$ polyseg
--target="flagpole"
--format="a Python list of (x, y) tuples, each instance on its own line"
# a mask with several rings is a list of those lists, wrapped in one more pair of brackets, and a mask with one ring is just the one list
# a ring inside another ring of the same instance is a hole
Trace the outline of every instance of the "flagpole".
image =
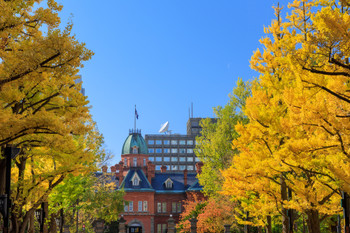
[(134, 119), (134, 132), (136, 132), (136, 104), (135, 106)]

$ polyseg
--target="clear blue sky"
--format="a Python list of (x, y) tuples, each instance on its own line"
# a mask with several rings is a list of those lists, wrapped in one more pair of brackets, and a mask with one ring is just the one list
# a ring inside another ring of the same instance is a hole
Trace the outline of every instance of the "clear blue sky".
[(173, 133), (186, 133), (186, 125), (189, 115), (189, 108), (192, 101), (194, 106), (194, 117), (213, 117), (213, 107), (226, 104), (229, 96), (239, 76), (248, 81), (259, 75), (249, 68), (249, 60), (255, 50), (260, 46), (259, 41), (264, 35), (263, 27), (271, 24), (271, 20), (275, 18), (272, 6), (277, 4), (286, 5), (288, 1), (262, 0), (241, 1), (227, 0), (108, 0), (101, 1), (83, 0), (58, 0), (64, 7), (61, 14), (63, 26), (70, 17), (74, 23), (73, 31), (80, 42), (85, 42), (87, 47), (96, 53), (80, 72), (83, 78), (83, 85), (91, 105), (91, 113), (105, 139), (105, 148), (113, 154), (115, 158), (108, 164), (113, 165), (119, 162), (122, 145), (134, 123), (134, 107), (136, 103), (139, 116), (136, 127), (142, 130), (142, 135), (157, 133), (162, 123), (169, 121)]

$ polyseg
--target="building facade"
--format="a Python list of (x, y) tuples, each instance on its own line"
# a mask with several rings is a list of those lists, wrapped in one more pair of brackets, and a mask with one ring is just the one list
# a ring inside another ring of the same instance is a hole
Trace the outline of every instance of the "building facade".
[[(194, 151), (196, 144), (196, 137), (201, 135), (201, 130), (200, 121), (204, 118), (190, 118), (187, 122), (187, 134), (146, 134), (145, 138), (148, 149), (149, 156), (149, 160), (155, 164), (155, 170), (160, 171), (162, 166), (167, 166), (167, 172), (183, 172), (186, 168), (189, 173), (195, 173), (195, 164), (201, 161), (196, 157)], [(216, 122), (216, 119), (212, 118), (212, 122)]]
[[(156, 166), (150, 158), (148, 152), (147, 143), (143, 138), (140, 130), (131, 130), (123, 145), (121, 157), (121, 161), (116, 165), (111, 167), (111, 175), (115, 177), (115, 181), (119, 188), (123, 188), (125, 192), (125, 199), (127, 203), (124, 208), (124, 212), (122, 218), (125, 219), (125, 233), (164, 233), (168, 231), (168, 222), (169, 218), (174, 219), (176, 224), (179, 220), (179, 216), (183, 209), (183, 202), (189, 198), (195, 193), (200, 195), (201, 188), (196, 177), (197, 173), (201, 171), (202, 162), (196, 164), (191, 172), (187, 171), (187, 166), (182, 172), (176, 171), (177, 172), (168, 171), (168, 167), (164, 165), (160, 166), (160, 171), (156, 171)], [(103, 167), (103, 173), (107, 173), (107, 167)], [(163, 144), (166, 139), (162, 139)], [(182, 139), (185, 140), (194, 140), (192, 139)]]

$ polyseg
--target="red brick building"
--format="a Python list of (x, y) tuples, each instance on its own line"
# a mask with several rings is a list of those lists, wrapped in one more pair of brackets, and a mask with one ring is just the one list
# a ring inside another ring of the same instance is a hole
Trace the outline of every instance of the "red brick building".
[(197, 172), (200, 172), (202, 162), (196, 163), (196, 172), (190, 173), (186, 170), (182, 172), (174, 172), (166, 171), (166, 166), (162, 167), (161, 172), (156, 172), (154, 164), (148, 160), (148, 150), (145, 141), (138, 130), (132, 130), (129, 134), (123, 146), (120, 164), (111, 167), (111, 172), (116, 175), (116, 180), (119, 188), (124, 188), (126, 194), (124, 199), (129, 202), (124, 209), (123, 217), (126, 221), (126, 233), (160, 233), (167, 232), (167, 227), (168, 220), (171, 216), (175, 219), (175, 223), (178, 222), (180, 213), (183, 211), (183, 201), (186, 200), (189, 194), (195, 192), (200, 192), (201, 188), (196, 177)]

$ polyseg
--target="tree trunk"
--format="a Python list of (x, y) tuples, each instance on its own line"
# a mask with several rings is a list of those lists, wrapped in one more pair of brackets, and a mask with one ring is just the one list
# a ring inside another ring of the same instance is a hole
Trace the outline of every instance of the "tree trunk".
[(0, 194), (5, 194), (6, 178), (6, 163), (5, 159), (0, 159)]
[(45, 217), (44, 218), (43, 222), (44, 226), (43, 229), (43, 233), (48, 233), (48, 228), (47, 221), (49, 217), (48, 202), (44, 202), (43, 205), (43, 212)]
[(35, 218), (34, 213), (30, 215), (29, 220), (29, 226), (28, 233), (34, 233), (35, 228), (34, 227), (34, 223), (35, 225), (34, 220), (34, 216)]
[(311, 233), (320, 233), (320, 223), (319, 214), (317, 210), (307, 210), (306, 212), (307, 216), (307, 220), (308, 232)]
[(50, 222), (48, 230), (49, 233), (57, 233), (57, 229), (56, 218), (57, 217), (56, 214), (51, 214), (50, 217)]
[[(19, 225), (19, 228), (18, 232), (21, 233), (25, 233), (28, 225), (33, 217), (33, 225), (34, 225), (34, 209), (32, 209), (28, 211), (25, 215), (22, 222), (17, 222), (21, 225)], [(33, 226), (33, 230), (34, 230), (34, 226)]]
[(272, 233), (272, 221), (271, 216), (267, 216), (267, 224), (265, 228), (266, 232), (267, 233)]
[[(282, 232), (285, 233), (289, 233), (288, 230), (289, 224), (288, 217), (288, 213), (286, 208), (284, 208), (283, 202), (281, 206), (282, 212)], [(287, 193), (287, 186), (284, 179), (283, 174), (280, 175), (281, 187), (281, 199), (282, 201), (286, 201), (288, 200)]]

